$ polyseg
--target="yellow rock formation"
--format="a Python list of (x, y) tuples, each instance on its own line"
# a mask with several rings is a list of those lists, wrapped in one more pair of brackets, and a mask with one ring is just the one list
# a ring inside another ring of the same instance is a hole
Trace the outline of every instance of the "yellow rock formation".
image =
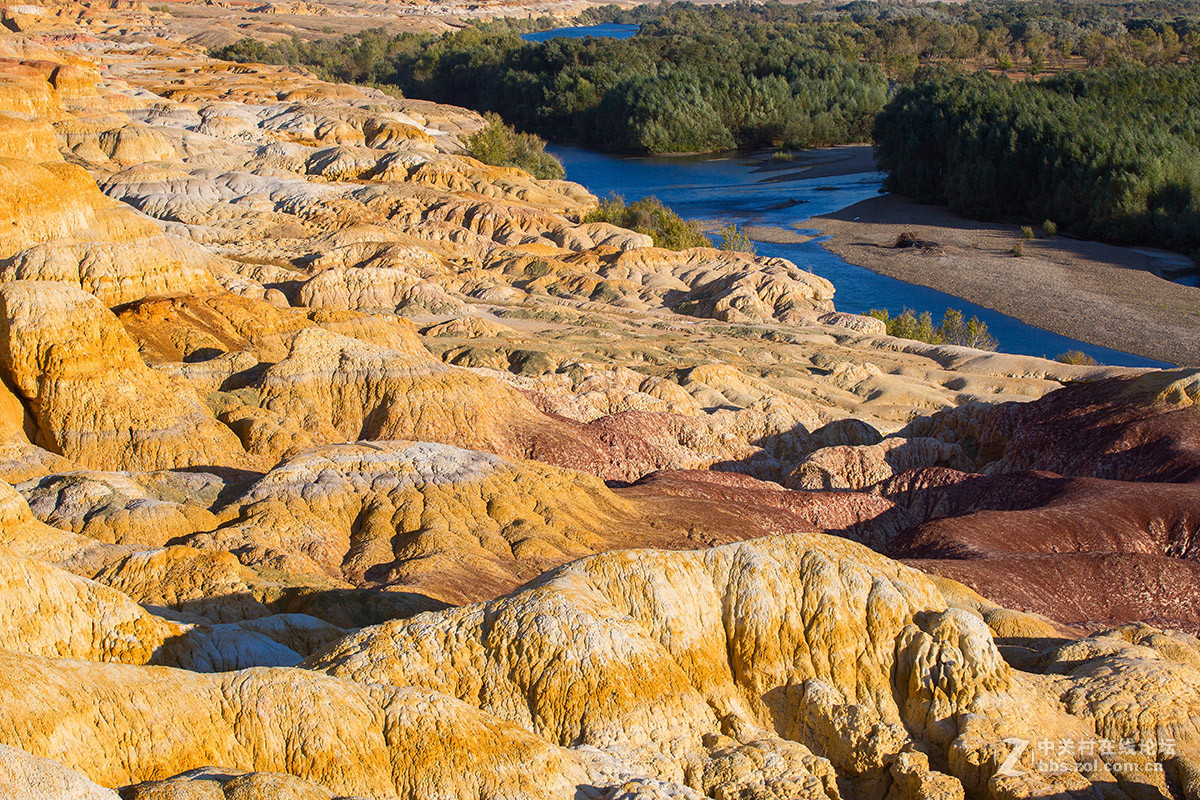
[(28, 406), (37, 427), (37, 443), (82, 465), (98, 468), (153, 469), (195, 465), (230, 466), (240, 463), (244, 454), (233, 432), (218, 423), (186, 381), (151, 369), (141, 359), (134, 344), (113, 314), (93, 296), (61, 282), (14, 281), (0, 284), (0, 368)]

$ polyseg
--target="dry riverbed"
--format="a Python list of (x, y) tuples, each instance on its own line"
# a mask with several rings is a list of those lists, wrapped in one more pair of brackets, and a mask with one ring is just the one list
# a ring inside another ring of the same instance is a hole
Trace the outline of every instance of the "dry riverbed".
[[(904, 281), (935, 288), (1049, 330), (1092, 343), (1182, 365), (1200, 366), (1200, 290), (1161, 278), (1154, 272), (1179, 269), (1182, 256), (1158, 251), (1125, 248), (1058, 237), (1023, 240), (1018, 226), (965, 220), (943, 208), (918, 205), (898, 196), (884, 196), (867, 200), (830, 215), (815, 218), (809, 223), (831, 237), (823, 246), (848, 261)], [(910, 233), (927, 246), (899, 248), (893, 246), (902, 233)], [(1010, 252), (1019, 243), (1024, 251), (1020, 258)]]

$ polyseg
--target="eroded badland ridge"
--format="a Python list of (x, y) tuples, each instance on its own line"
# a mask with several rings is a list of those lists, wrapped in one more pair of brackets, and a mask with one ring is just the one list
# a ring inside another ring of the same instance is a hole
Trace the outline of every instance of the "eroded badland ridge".
[(877, 321), (835, 312), (830, 284), (788, 262), (708, 249), (668, 252), (619, 227), (577, 222), (596, 200), (576, 184), (535, 179), (462, 156), (460, 137), (483, 124), (475, 113), (317, 81), (296, 70), (213, 62), (180, 45), (41, 32), (0, 37), (0, 547), (0, 784), (9, 798), (156, 798), (837, 798), (1200, 797), (1200, 644), (1186, 632), (1200, 629), (1200, 374), (1091, 368), (887, 338)]

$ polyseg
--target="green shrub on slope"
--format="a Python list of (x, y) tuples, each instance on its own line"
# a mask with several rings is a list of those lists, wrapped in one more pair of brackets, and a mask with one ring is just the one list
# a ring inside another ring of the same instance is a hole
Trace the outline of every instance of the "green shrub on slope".
[(647, 197), (628, 205), (622, 196), (613, 194), (585, 217), (585, 222), (606, 222), (651, 236), (656, 246), (668, 249), (679, 250), (695, 247), (708, 247), (713, 244), (697, 223), (683, 219), (665, 205), (656, 197)]
[(524, 170), (538, 179), (560, 179), (564, 177), (565, 171), (561, 162), (551, 154), (544, 152), (546, 142), (535, 135), (517, 132), (494, 113), (487, 113), (485, 117), (485, 126), (470, 136), (465, 144), (472, 156), (485, 163), (496, 166), (516, 167)]

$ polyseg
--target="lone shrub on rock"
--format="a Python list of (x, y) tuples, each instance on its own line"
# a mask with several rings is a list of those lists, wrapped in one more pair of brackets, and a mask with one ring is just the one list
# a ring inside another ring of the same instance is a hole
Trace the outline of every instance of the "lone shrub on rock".
[(652, 238), (655, 246), (673, 250), (712, 246), (712, 242), (695, 221), (685, 220), (653, 196), (628, 204), (621, 195), (612, 194), (585, 217), (585, 222), (605, 222), (648, 235)]
[(514, 167), (522, 169), (539, 179), (562, 179), (565, 175), (564, 167), (556, 157), (543, 151), (547, 142), (535, 135), (519, 132), (503, 122), (498, 114), (488, 113), (485, 117), (485, 126), (467, 139), (466, 146), (472, 156), (482, 162), (495, 166)]
[(728, 223), (717, 232), (721, 239), (721, 249), (725, 251), (755, 254), (757, 249), (754, 243), (742, 230), (736, 223)]
[(1079, 350), (1071, 350), (1058, 355), (1055, 360), (1064, 364), (1084, 366), (1096, 366), (1098, 363), (1096, 359), (1089, 355)]

